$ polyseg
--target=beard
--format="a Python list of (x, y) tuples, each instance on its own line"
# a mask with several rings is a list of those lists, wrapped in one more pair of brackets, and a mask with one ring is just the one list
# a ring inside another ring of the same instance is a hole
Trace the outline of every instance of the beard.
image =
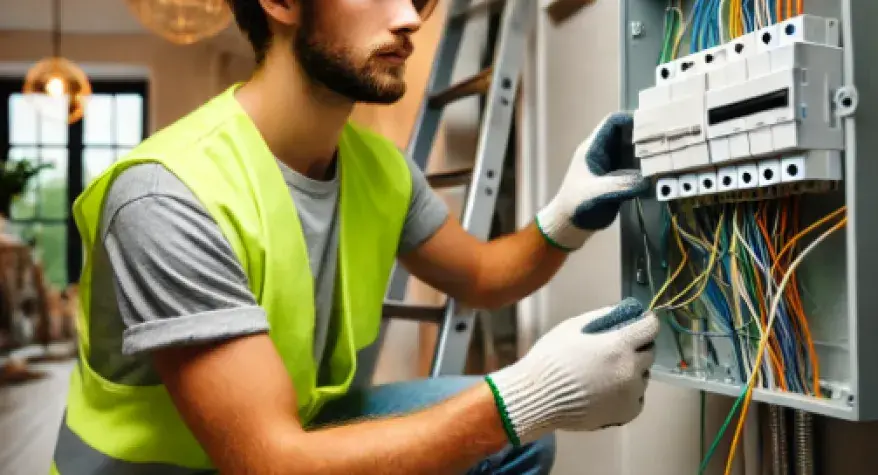
[[(356, 102), (391, 104), (399, 100), (405, 94), (404, 66), (387, 64), (377, 58), (375, 53), (382, 48), (377, 48), (368, 54), (365, 60), (357, 60), (357, 56), (351, 48), (335, 43), (319, 33), (313, 5), (303, 11), (306, 20), (296, 34), (293, 44), (294, 51), (305, 72), (311, 80), (344, 97)], [(303, 7), (311, 3), (304, 2)]]

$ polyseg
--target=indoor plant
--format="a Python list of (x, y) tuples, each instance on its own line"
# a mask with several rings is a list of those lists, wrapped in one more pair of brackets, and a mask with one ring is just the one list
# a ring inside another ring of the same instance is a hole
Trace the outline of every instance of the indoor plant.
[(52, 164), (43, 164), (35, 165), (31, 160), (18, 160), (12, 161), (0, 162), (0, 216), (9, 217), (13, 198), (24, 192), (29, 181), (42, 170), (47, 168), (51, 168)]

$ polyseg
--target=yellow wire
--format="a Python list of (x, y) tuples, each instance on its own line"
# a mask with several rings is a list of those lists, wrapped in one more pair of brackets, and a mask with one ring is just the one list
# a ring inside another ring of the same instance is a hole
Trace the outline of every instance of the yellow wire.
[[(792, 262), (786, 271), (773, 298), (768, 321), (766, 326), (768, 331), (762, 336), (757, 352), (757, 359), (748, 381), (745, 397), (734, 436), (730, 447), (724, 474), (730, 475), (737, 447), (752, 397), (752, 392), (755, 380), (759, 372), (765, 346), (773, 330), (773, 324), (776, 317), (779, 304), (784, 294), (784, 290), (795, 270), (810, 251), (832, 233), (847, 224), (847, 217), (845, 217), (835, 225), (823, 233)], [(790, 241), (797, 240), (806, 233), (802, 231)]]
[[(680, 263), (670, 277), (666, 280), (664, 284), (655, 295), (649, 306), (650, 311), (654, 309), (657, 302), (670, 286), (673, 281), (677, 278), (684, 268), (688, 260), (688, 254), (686, 253), (681, 241), (678, 233), (674, 233), (682, 253), (682, 258)], [(674, 227), (676, 228), (677, 224), (677, 219), (676, 215), (671, 215), (671, 220)]]
[[(679, 47), (687, 29), (688, 29), (691, 23), (694, 16), (695, 9), (692, 8), (688, 17), (682, 24), (680, 30), (677, 35), (672, 52), (673, 59), (677, 58), (679, 51)], [(683, 20), (681, 14), (681, 21)], [(682, 7), (680, 11), (682, 12)]]
[[(687, 306), (699, 298), (706, 288), (709, 281), (709, 276), (712, 271), (715, 264), (718, 253), (718, 245), (723, 223), (723, 215), (721, 214), (717, 227), (714, 234), (714, 239), (710, 257), (707, 267), (701, 274), (691, 281), (687, 287), (673, 298), (657, 309), (667, 309), (678, 308)], [(674, 305), (676, 301), (691, 290), (698, 282), (701, 282), (701, 286), (695, 294), (687, 300), (680, 304)], [(678, 231), (684, 231), (678, 227)], [(679, 226), (674, 222), (675, 226)]]
[[(737, 284), (738, 280), (737, 252), (737, 239), (733, 239), (730, 248), (730, 252), (732, 257), (731, 262), (731, 269), (730, 271), (733, 284), (733, 292), (734, 308), (736, 320), (739, 326), (743, 326), (743, 318), (741, 314), (741, 307)], [(734, 209), (733, 216), (733, 223), (736, 224), (737, 218), (737, 208)]]

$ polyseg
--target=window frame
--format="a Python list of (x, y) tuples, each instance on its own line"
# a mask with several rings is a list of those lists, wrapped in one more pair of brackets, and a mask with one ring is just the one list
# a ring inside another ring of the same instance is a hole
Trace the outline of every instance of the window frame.
[[(68, 285), (78, 283), (83, 265), (83, 245), (71, 209), (72, 204), (84, 190), (84, 159), (85, 143), (83, 119), (68, 125), (67, 154), (67, 200), (66, 204), (67, 218), (42, 218), (38, 216), (28, 219), (9, 219), (14, 223), (27, 225), (40, 223), (50, 225), (66, 224), (67, 246), (66, 252), (67, 276)], [(147, 139), (149, 132), (150, 103), (149, 96), (149, 83), (147, 78), (122, 78), (106, 79), (99, 78), (91, 80), (92, 93), (97, 94), (139, 94), (142, 98), (142, 138)], [(9, 77), (0, 77), (0, 133), (0, 163), (5, 163), (12, 147), (10, 133), (9, 113), (11, 95), (22, 92), (24, 84), (23, 78)], [(116, 147), (115, 143), (106, 147)]]

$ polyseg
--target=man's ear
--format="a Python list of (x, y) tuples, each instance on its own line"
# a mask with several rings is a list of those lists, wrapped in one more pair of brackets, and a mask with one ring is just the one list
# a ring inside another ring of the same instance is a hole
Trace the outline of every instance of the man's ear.
[(259, 0), (262, 7), (268, 17), (270, 22), (272, 20), (284, 26), (297, 26), (300, 20), (301, 0)]

